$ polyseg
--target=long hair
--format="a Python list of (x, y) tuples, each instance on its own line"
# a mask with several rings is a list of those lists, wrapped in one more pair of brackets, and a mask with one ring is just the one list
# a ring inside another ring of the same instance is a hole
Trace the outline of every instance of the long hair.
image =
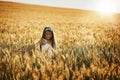
[[(52, 46), (51, 44), (52, 48), (54, 48), (55, 50), (56, 46), (55, 39), (53, 29), (52, 31), (51, 27), (45, 27), (43, 31), (42, 37), (40, 37), (45, 39), (45, 35), (46, 31), (48, 31), (52, 33), (52, 36), (50, 40), (52, 42)], [(40, 45), (40, 50), (41, 48), (41, 43)]]

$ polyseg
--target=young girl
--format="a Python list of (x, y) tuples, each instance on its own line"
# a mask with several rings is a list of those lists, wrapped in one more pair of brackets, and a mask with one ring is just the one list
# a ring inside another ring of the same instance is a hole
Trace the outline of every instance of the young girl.
[(29, 51), (34, 48), (37, 46), (35, 45), (39, 46), (40, 50), (44, 53), (48, 53), (53, 54), (51, 53), (56, 53), (56, 45), (53, 31), (51, 28), (52, 27), (45, 27), (43, 31), (43, 33), (41, 39), (36, 43), (30, 46), (27, 50), (28, 51)]
[(42, 52), (46, 52), (51, 53), (55, 52), (56, 46), (54, 35), (53, 30), (49, 27), (45, 27), (43, 31), (43, 33), (41, 39), (35, 44), (39, 44), (40, 45), (40, 49)]

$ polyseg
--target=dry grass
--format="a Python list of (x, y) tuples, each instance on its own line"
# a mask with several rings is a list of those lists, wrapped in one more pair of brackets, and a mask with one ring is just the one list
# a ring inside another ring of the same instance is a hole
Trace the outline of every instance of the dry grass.
[[(30, 5), (20, 4), (14, 3), (0, 2), (0, 80), (33, 80), (31, 79), (38, 80), (74, 80), (88, 80), (86, 79), (95, 80), (119, 80), (120, 78), (120, 16), (117, 14), (111, 17), (106, 17), (101, 16), (95, 12), (85, 11), (78, 10), (57, 8), (41, 6)], [(57, 52), (59, 53), (51, 57), (48, 55), (41, 53), (39, 50), (35, 49), (25, 53), (23, 56), (22, 51), (30, 45), (32, 44), (39, 39), (42, 33), (42, 31), (45, 26), (51, 26), (53, 29), (55, 33), (58, 44), (62, 50), (62, 51)]]

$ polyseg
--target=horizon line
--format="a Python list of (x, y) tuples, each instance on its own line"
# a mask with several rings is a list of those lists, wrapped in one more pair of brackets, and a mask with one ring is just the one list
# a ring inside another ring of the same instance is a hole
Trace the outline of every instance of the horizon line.
[[(53, 7), (58, 8), (69, 9), (80, 10), (91, 11), (96, 12), (100, 12), (98, 10), (92, 9), (87, 9), (83, 8), (85, 9), (82, 8), (70, 7), (57, 6), (53, 5), (49, 5), (41, 4), (31, 3), (21, 2), (11, 1), (7, 0), (9, 1), (4, 0), (0, 0), (0, 2), (7, 2), (18, 3), (28, 5), (34, 5), (32, 6), (36, 5), (34, 6), (40, 6)], [(114, 11), (116, 12), (111, 12), (115, 14), (120, 14), (120, 12), (118, 11)]]

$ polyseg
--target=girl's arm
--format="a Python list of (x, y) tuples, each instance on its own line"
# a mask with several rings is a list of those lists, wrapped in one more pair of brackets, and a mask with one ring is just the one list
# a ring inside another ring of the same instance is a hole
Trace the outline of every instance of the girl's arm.
[(46, 40), (42, 38), (38, 41), (38, 42), (33, 44), (29, 46), (23, 51), (22, 52), (22, 53), (29, 52), (31, 50), (36, 48), (36, 46), (41, 45), (42, 45), (46, 44)]
[(27, 51), (29, 51), (33, 49), (35, 49), (35, 44), (31, 44), (33, 45), (28, 46)]
[(27, 48), (23, 50), (22, 53), (28, 52), (32, 50), (33, 49), (35, 49), (35, 46), (40, 44), (40, 39), (38, 42), (28, 46), (29, 47), (25, 47)]
[(43, 45), (47, 43), (47, 41), (43, 38), (42, 38), (36, 43), (34, 44), (38, 45), (36, 44)]
[(26, 45), (26, 49), (25, 47), (23, 51), (22, 49), (22, 54), (26, 54), (24, 53), (31, 51), (33, 49), (35, 49), (35, 44), (27, 46)]

